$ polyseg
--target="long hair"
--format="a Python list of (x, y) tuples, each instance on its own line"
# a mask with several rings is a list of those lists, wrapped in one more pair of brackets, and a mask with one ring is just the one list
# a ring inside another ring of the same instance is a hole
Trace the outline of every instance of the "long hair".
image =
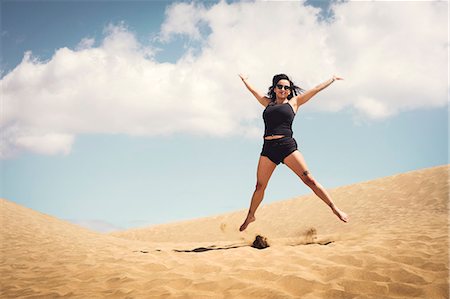
[(288, 80), (290, 84), (291, 92), (288, 97), (289, 101), (292, 97), (302, 93), (306, 91), (305, 90), (295, 85), (289, 78), (286, 74), (278, 74), (273, 77), (272, 82), (272, 86), (269, 87), (267, 95), (271, 100), (273, 103), (276, 99), (276, 93), (275, 95), (274, 89), (280, 80)]

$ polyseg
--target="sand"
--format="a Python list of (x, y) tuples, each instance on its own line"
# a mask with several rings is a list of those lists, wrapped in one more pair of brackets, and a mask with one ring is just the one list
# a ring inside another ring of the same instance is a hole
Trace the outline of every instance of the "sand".
[[(350, 223), (343, 223), (313, 194), (261, 206), (256, 214), (257, 220), (243, 232), (237, 231), (245, 216), (249, 202), (243, 202), (243, 209), (236, 212), (199, 219), (105, 234), (97, 233), (24, 207), (5, 199), (0, 199), (1, 231), (0, 298), (286, 298), (449, 298), (448, 226), (449, 164), (328, 190), (339, 207), (350, 215)], [(250, 247), (257, 234), (266, 237), (270, 247), (261, 250)]]

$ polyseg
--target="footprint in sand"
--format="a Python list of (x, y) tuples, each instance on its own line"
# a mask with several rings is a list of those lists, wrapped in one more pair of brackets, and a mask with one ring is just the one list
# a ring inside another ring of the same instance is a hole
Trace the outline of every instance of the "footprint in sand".
[(226, 223), (221, 223), (220, 226), (220, 230), (223, 232), (225, 232), (227, 226)]
[(304, 240), (306, 244), (310, 244), (315, 243), (315, 242), (317, 238), (317, 230), (313, 227), (309, 229), (304, 233)]
[(324, 239), (318, 240), (317, 232), (316, 228), (312, 227), (306, 230), (301, 233), (300, 232), (299, 240), (295, 244), (291, 244), (291, 246), (304, 245), (318, 244), (319, 245), (327, 245), (334, 242), (334, 240), (326, 239)]

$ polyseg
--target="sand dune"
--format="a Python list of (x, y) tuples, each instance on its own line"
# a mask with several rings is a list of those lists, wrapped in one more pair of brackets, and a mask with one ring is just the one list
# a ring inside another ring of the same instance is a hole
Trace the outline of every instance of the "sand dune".
[[(317, 197), (310, 195), (261, 206), (256, 215), (258, 219), (244, 232), (237, 231), (247, 210), (199, 219), (105, 234), (96, 233), (24, 207), (4, 199), (0, 200), (1, 230), (0, 298), (256, 298), (449, 298), (448, 230), (449, 166), (445, 165), (397, 175), (329, 190), (334, 199), (351, 217), (348, 224), (340, 222)], [(266, 237), (270, 247), (260, 250), (250, 247), (257, 234)]]

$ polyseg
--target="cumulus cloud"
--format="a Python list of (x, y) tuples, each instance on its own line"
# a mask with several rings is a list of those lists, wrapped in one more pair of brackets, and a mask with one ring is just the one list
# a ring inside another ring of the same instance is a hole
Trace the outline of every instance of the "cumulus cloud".
[(261, 108), (246, 90), (236, 75), (240, 72), (247, 73), (253, 85), (262, 92), (266, 91), (273, 75), (281, 72), (290, 74), (296, 83), (307, 90), (337, 73), (346, 79), (334, 84), (304, 106), (305, 109), (334, 112), (350, 108), (360, 116), (373, 120), (385, 119), (405, 110), (446, 105), (447, 92), (446, 69), (448, 45), (446, 31), (437, 29), (447, 25), (446, 2), (337, 2), (332, 5), (333, 18), (322, 21), (319, 10), (302, 2), (282, 2), (264, 2), (218, 3), (205, 6), (200, 3), (175, 3), (168, 7), (165, 20), (161, 27), (159, 41), (168, 43), (181, 36), (197, 43), (197, 52), (189, 49), (174, 63), (160, 63), (155, 58), (156, 47), (142, 45), (124, 23), (106, 27), (104, 38), (97, 45), (93, 39), (84, 38), (75, 49), (59, 48), (48, 61), (42, 61), (27, 52), (19, 65), (1, 79), (2, 115), (0, 122), (2, 132), (1, 157), (11, 157), (23, 150), (46, 154), (68, 154), (77, 134), (93, 133), (155, 136), (176, 133), (203, 134), (219, 137), (233, 135), (261, 137)]
[(77, 47), (77, 50), (81, 50), (90, 48), (94, 45), (95, 41), (95, 39), (93, 38), (83, 38), (79, 43)]
[(196, 40), (202, 38), (200, 28), (200, 24), (204, 17), (205, 10), (203, 6), (192, 2), (190, 3), (176, 3), (168, 7), (166, 11), (166, 20), (163, 24), (161, 28), (160, 39), (165, 42), (169, 42), (173, 34), (185, 34)]

